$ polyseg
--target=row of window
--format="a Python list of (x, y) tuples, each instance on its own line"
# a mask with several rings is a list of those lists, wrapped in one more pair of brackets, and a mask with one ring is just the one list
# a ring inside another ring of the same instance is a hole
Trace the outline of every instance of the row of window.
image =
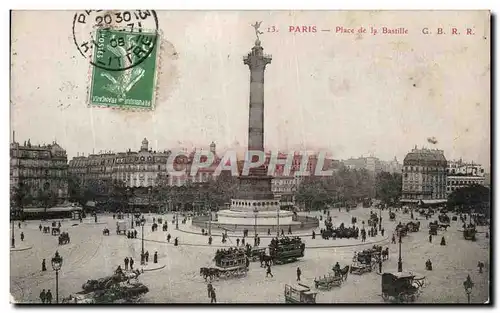
[(448, 186), (453, 185), (470, 185), (477, 184), (480, 182), (476, 181), (463, 181), (465, 180), (458, 181), (452, 180), (454, 181), (448, 181), (447, 184)]
[(443, 167), (430, 167), (412, 166), (403, 166), (403, 171), (408, 172), (429, 172), (433, 171), (444, 172), (446, 169)]

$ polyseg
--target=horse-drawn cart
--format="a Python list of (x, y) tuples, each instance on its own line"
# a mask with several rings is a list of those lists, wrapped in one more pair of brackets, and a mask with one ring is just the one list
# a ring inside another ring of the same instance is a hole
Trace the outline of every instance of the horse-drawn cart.
[(316, 297), (317, 293), (310, 290), (311, 289), (307, 286), (299, 283), (299, 284), (293, 286), (286, 284), (285, 287), (285, 303), (307, 303), (312, 304), (316, 303)]
[(253, 247), (247, 251), (247, 255), (249, 259), (251, 262), (255, 262), (260, 260), (262, 254), (265, 254), (266, 250), (266, 248), (264, 247)]
[(359, 262), (353, 262), (351, 266), (350, 267), (350, 273), (352, 274), (359, 275), (363, 275), (361, 274), (372, 272), (373, 265), (371, 264), (367, 264)]
[(425, 277), (421, 277), (417, 278), (415, 274), (409, 273), (397, 272), (395, 273), (386, 273), (382, 274), (382, 296), (385, 302), (386, 301), (392, 298), (397, 302), (413, 302), (419, 296), (420, 290), (424, 284)]
[(328, 275), (324, 275), (324, 277), (315, 278), (314, 281), (316, 290), (317, 289), (321, 289), (330, 290), (333, 286), (340, 287), (343, 281), (342, 276), (335, 276), (334, 274), (330, 274)]

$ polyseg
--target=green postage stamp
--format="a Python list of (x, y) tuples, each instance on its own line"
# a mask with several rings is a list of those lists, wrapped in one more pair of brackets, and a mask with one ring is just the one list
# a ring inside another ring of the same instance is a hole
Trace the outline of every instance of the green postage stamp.
[(108, 28), (99, 28), (95, 33), (91, 71), (91, 79), (89, 91), (89, 105), (93, 106), (129, 109), (150, 110), (154, 108), (155, 100), (157, 63), (160, 39), (156, 31), (151, 32), (143, 31), (137, 32)]

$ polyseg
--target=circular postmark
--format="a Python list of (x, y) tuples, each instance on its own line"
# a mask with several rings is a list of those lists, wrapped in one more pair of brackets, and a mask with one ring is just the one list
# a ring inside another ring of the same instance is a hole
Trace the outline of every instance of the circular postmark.
[(74, 42), (80, 54), (90, 62), (93, 66), (110, 71), (123, 71), (131, 68), (145, 61), (156, 47), (158, 39), (158, 20), (155, 10), (131, 10), (127, 11), (87, 10), (75, 13), (72, 28)]

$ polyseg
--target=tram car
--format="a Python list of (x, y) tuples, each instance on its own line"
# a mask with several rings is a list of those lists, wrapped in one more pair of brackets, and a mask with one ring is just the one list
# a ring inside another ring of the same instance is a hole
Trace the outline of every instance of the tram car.
[(285, 297), (285, 303), (301, 303), (316, 304), (316, 297), (317, 293), (313, 291), (307, 286), (300, 283), (296, 285), (290, 285), (286, 284), (284, 293)]
[(244, 249), (232, 249), (228, 250), (218, 251), (215, 258), (215, 267), (218, 273), (218, 277), (229, 278), (231, 277), (244, 276), (247, 274), (248, 270), (249, 261), (245, 252)]
[(292, 262), (296, 261), (299, 257), (304, 257), (305, 247), (305, 243), (303, 243), (300, 237), (285, 237), (280, 238), (276, 239), (277, 238), (272, 239), (269, 245), (269, 252), (274, 264), (283, 264)]

